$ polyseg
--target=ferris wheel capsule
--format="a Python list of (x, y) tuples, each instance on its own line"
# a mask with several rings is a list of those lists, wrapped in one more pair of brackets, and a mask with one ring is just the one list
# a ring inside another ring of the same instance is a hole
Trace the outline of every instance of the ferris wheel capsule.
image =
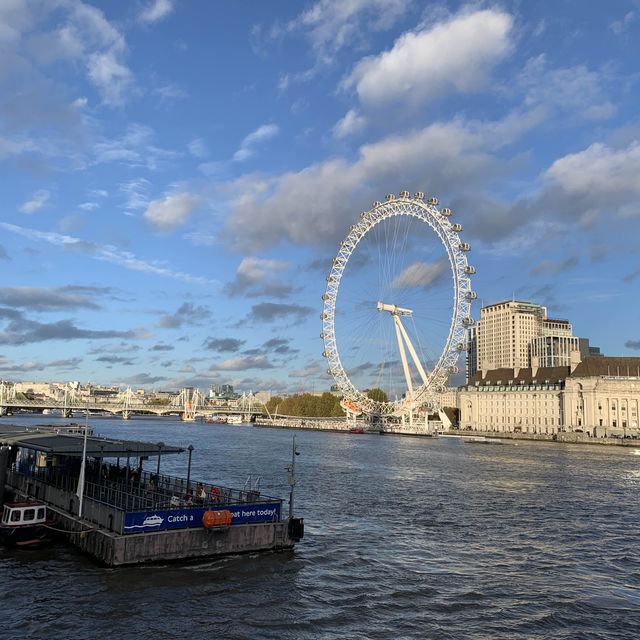
[(391, 201), (395, 200), (395, 195), (393, 194), (388, 194), (385, 196), (385, 200), (388, 202), (392, 202)]
[(409, 192), (405, 190), (404, 190), (399, 193), (400, 198), (404, 199), (408, 199), (409, 197)]
[(424, 199), (424, 193), (422, 192), (415, 192), (414, 195), (414, 199), (420, 201)]
[(431, 205), (432, 206), (436, 206), (440, 203), (439, 202), (438, 198), (434, 197), (432, 197), (428, 199), (427, 204)]

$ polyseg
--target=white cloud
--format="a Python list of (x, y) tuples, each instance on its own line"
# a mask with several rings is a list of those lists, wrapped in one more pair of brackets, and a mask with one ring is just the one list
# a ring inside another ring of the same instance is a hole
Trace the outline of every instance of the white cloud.
[(52, 245), (87, 255), (94, 259), (111, 263), (132, 270), (179, 280), (192, 284), (217, 284), (216, 282), (206, 278), (182, 272), (172, 270), (163, 263), (156, 261), (147, 261), (140, 259), (130, 252), (121, 250), (112, 245), (102, 245), (71, 236), (52, 232), (44, 232), (7, 223), (0, 222), (0, 228), (34, 241), (46, 242)]
[(559, 190), (559, 196), (569, 205), (573, 204), (580, 211), (572, 211), (585, 220), (605, 212), (617, 210), (618, 214), (627, 217), (640, 217), (640, 143), (633, 141), (628, 147), (620, 149), (612, 148), (602, 143), (594, 143), (582, 151), (564, 156), (555, 161), (545, 173), (544, 177), (553, 195)]
[(289, 268), (290, 264), (284, 261), (272, 259), (265, 259), (249, 256), (244, 258), (239, 265), (234, 279), (226, 285), (225, 289), (228, 294), (232, 296), (245, 295), (250, 297), (261, 296), (286, 297), (292, 293), (292, 287), (279, 281), (279, 273)]
[(194, 156), (198, 158), (205, 158), (208, 154), (208, 150), (204, 141), (202, 138), (198, 138), (191, 141), (188, 145), (188, 149), (190, 153)]
[(446, 21), (417, 32), (408, 32), (401, 36), (390, 50), (378, 55), (363, 59), (343, 82), (343, 87), (348, 88), (354, 87), (362, 104), (371, 107), (401, 102), (415, 106), (434, 100), (449, 92), (475, 92), (489, 85), (491, 69), (509, 53), (512, 45), (510, 37), (514, 20), (510, 15), (498, 9), (488, 9), (479, 11), (461, 13)]
[(78, 208), (83, 210), (86, 211), (91, 211), (97, 208), (99, 208), (99, 204), (95, 202), (85, 202), (79, 205), (78, 204)]
[(150, 23), (154, 23), (163, 19), (169, 15), (173, 10), (173, 4), (171, 0), (153, 0), (146, 8), (141, 11), (138, 17), (141, 22)]
[(133, 75), (130, 70), (117, 59), (117, 55), (115, 51), (111, 50), (106, 52), (92, 54), (89, 58), (87, 64), (89, 76), (102, 95), (104, 103), (113, 106), (121, 105), (124, 103), (125, 95), (132, 83)]
[(546, 55), (542, 55), (529, 59), (516, 80), (518, 88), (525, 92), (525, 105), (529, 106), (540, 105), (558, 111), (576, 113), (584, 120), (602, 120), (610, 118), (616, 114), (617, 108), (608, 98), (611, 93), (606, 85), (609, 79), (604, 72), (592, 71), (582, 65), (558, 69), (548, 69)]
[(45, 203), (49, 200), (50, 196), (50, 192), (46, 190), (37, 190), (31, 199), (23, 204), (19, 209), (23, 213), (27, 214), (31, 214), (37, 211), (43, 207)]
[(144, 218), (160, 230), (170, 230), (186, 222), (189, 217), (193, 212), (201, 203), (201, 199), (197, 196), (186, 192), (167, 196), (162, 199), (152, 201), (148, 206), (144, 214)]
[(333, 136), (340, 139), (359, 133), (366, 127), (367, 121), (365, 117), (359, 114), (357, 110), (351, 108), (341, 120), (337, 122), (333, 129)]
[(449, 268), (449, 264), (447, 260), (442, 260), (432, 263), (419, 262), (413, 263), (407, 267), (394, 279), (390, 285), (392, 289), (397, 289), (417, 287), (429, 287), (438, 281), (445, 275)]
[(248, 355), (240, 357), (228, 359), (211, 366), (211, 370), (238, 371), (253, 369), (271, 369), (273, 366), (264, 355)]
[(256, 152), (255, 147), (259, 144), (276, 136), (279, 132), (279, 127), (274, 124), (267, 124), (259, 127), (245, 137), (232, 158), (236, 161), (241, 162), (253, 156)]
[(502, 165), (491, 153), (514, 140), (539, 122), (535, 114), (519, 113), (495, 122), (468, 122), (458, 119), (448, 122), (437, 122), (423, 129), (396, 136), (389, 136), (373, 143), (361, 146), (355, 159), (334, 158), (311, 165), (301, 170), (269, 178), (253, 175), (245, 176), (226, 186), (235, 196), (227, 223), (227, 231), (241, 247), (260, 248), (288, 240), (297, 244), (312, 244), (338, 240), (345, 231), (358, 211), (368, 204), (372, 194), (406, 189), (426, 191), (433, 185), (451, 198), (478, 185), (485, 185)]
[(178, 153), (155, 146), (154, 141), (156, 136), (154, 130), (144, 125), (134, 123), (128, 125), (126, 132), (120, 137), (104, 138), (98, 141), (94, 146), (95, 163), (102, 163), (117, 162), (125, 164), (131, 167), (145, 167), (151, 170), (156, 170), (163, 167), (168, 161), (177, 157)]
[(345, 47), (361, 44), (364, 36), (371, 31), (381, 31), (389, 28), (405, 14), (413, 0), (319, 0), (284, 26), (275, 26), (271, 34), (277, 36), (296, 31), (305, 31), (312, 43), (313, 48), (321, 63), (331, 63), (336, 52)]

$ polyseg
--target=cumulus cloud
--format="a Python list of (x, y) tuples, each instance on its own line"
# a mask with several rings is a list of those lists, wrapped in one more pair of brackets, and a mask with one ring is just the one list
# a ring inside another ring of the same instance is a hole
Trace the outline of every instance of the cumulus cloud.
[(295, 322), (301, 322), (314, 311), (312, 308), (295, 304), (285, 304), (264, 302), (252, 306), (251, 311), (242, 322), (243, 324), (247, 323), (251, 324), (257, 322), (271, 322), (279, 319), (290, 318)]
[(371, 194), (381, 184), (396, 185), (400, 189), (428, 191), (428, 185), (438, 185), (439, 191), (453, 195), (463, 186), (466, 191), (476, 184), (485, 184), (501, 165), (491, 152), (513, 140), (539, 122), (533, 115), (527, 113), (518, 118), (509, 116), (497, 122), (468, 122), (458, 119), (448, 122), (436, 122), (418, 131), (392, 136), (361, 146), (355, 159), (332, 158), (309, 166), (301, 170), (266, 179), (247, 175), (228, 186), (235, 197), (226, 230), (242, 249), (259, 249), (286, 240), (299, 244), (313, 244), (337, 241), (352, 222), (356, 212), (369, 207)]
[(271, 338), (263, 343), (263, 348), (274, 353), (281, 355), (285, 355), (298, 353), (300, 349), (294, 349), (290, 346), (291, 340), (283, 338)]
[(0, 355), (0, 371), (7, 373), (23, 373), (35, 371), (42, 371), (54, 369), (63, 370), (70, 370), (77, 369), (82, 362), (80, 358), (73, 358), (44, 362), (38, 361), (16, 362), (10, 361)]
[(238, 352), (244, 343), (247, 341), (234, 338), (207, 338), (202, 346), (206, 349), (220, 353), (227, 352)]
[(131, 366), (136, 363), (131, 359), (123, 356), (109, 355), (104, 355), (96, 358), (95, 359), (96, 362), (103, 362), (110, 365), (117, 364), (125, 366)]
[(625, 342), (625, 347), (629, 349), (636, 350), (640, 350), (640, 340), (629, 340)]
[(234, 161), (241, 162), (248, 159), (256, 154), (256, 148), (259, 144), (276, 136), (279, 132), (279, 127), (274, 124), (267, 124), (259, 127), (244, 138), (233, 157)]
[(20, 206), (19, 211), (26, 214), (31, 214), (41, 209), (50, 198), (50, 192), (47, 190), (37, 190), (31, 199)]
[(449, 261), (444, 259), (433, 263), (415, 262), (408, 266), (394, 279), (390, 285), (392, 289), (397, 289), (419, 287), (429, 287), (440, 281), (445, 276), (449, 269)]
[(115, 330), (98, 330), (79, 328), (70, 320), (62, 320), (50, 323), (44, 323), (28, 319), (21, 313), (14, 310), (0, 307), (0, 318), (8, 321), (4, 329), (0, 331), (0, 344), (11, 345), (21, 345), (55, 340), (104, 339), (120, 338), (131, 339), (145, 337), (147, 336), (138, 330), (119, 331)]
[(127, 377), (122, 379), (122, 382), (126, 384), (140, 386), (153, 385), (159, 382), (167, 380), (166, 376), (153, 376), (148, 373), (144, 372), (145, 373), (139, 373), (133, 376)]
[(144, 218), (157, 228), (163, 231), (169, 231), (185, 223), (193, 212), (201, 205), (202, 201), (198, 196), (185, 192), (173, 195), (169, 195), (162, 199), (152, 201), (147, 208), (144, 214)]
[(560, 158), (554, 162), (544, 174), (543, 178), (546, 183), (546, 190), (542, 197), (548, 207), (553, 207), (568, 216), (577, 218), (583, 222), (589, 222), (606, 212), (616, 211), (618, 216), (640, 218), (640, 143), (633, 141), (625, 148), (613, 148), (602, 143), (595, 143), (583, 150)]
[(451, 18), (420, 31), (406, 33), (399, 38), (391, 49), (379, 55), (366, 58), (359, 62), (342, 84), (345, 89), (354, 88), (361, 103), (369, 108), (398, 102), (415, 106), (432, 101), (447, 93), (456, 92), (468, 93), (480, 90), (489, 85), (492, 67), (507, 56), (512, 46), (510, 37), (514, 21), (510, 15), (499, 9), (487, 9), (470, 12), (463, 12)]
[(366, 127), (367, 121), (365, 117), (359, 114), (357, 110), (351, 108), (341, 120), (337, 122), (332, 131), (334, 136), (339, 139), (342, 139), (360, 132)]
[(160, 352), (165, 352), (169, 351), (174, 350), (174, 346), (167, 344), (163, 343), (159, 343), (150, 347), (149, 351)]
[(278, 274), (291, 266), (288, 262), (271, 259), (264, 259), (253, 257), (244, 257), (237, 269), (235, 278), (225, 286), (224, 291), (231, 296), (239, 296), (243, 295), (249, 297), (265, 296), (282, 298), (291, 294), (294, 288), (279, 281)]
[(158, 326), (162, 328), (180, 328), (183, 326), (199, 326), (212, 315), (210, 310), (206, 307), (186, 302), (181, 305), (174, 314), (166, 314), (162, 315)]
[(138, 18), (141, 22), (149, 24), (157, 22), (167, 17), (173, 10), (173, 4), (171, 0), (154, 0), (146, 6), (139, 14)]

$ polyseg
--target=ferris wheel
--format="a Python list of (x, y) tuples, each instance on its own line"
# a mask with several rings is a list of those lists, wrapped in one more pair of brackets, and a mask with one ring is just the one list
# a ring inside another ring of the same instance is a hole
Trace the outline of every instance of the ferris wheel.
[(472, 326), (471, 303), (477, 297), (471, 286), (470, 276), (476, 272), (466, 259), (471, 246), (460, 239), (462, 225), (451, 220), (452, 213), (449, 208), (438, 208), (438, 198), (424, 199), (424, 194), (401, 191), (399, 197), (387, 195), (384, 202), (375, 201), (371, 210), (362, 213), (340, 245), (327, 279), (327, 287), (323, 296), (322, 335), (328, 369), (343, 397), (343, 405), (349, 412), (383, 416), (412, 414), (416, 411), (438, 409), (437, 395), (445, 390), (450, 375), (458, 373), (458, 362), (466, 347), (467, 329)]

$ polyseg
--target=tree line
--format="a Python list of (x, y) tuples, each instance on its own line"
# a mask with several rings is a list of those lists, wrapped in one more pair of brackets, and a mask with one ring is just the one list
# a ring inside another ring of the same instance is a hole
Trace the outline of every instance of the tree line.
[[(343, 417), (345, 413), (340, 404), (342, 398), (331, 393), (326, 392), (320, 395), (305, 393), (286, 397), (272, 396), (266, 404), (267, 411), (272, 414), (306, 417)], [(371, 398), (383, 402), (387, 402), (387, 395), (382, 389), (372, 389), (367, 391), (367, 395)]]

